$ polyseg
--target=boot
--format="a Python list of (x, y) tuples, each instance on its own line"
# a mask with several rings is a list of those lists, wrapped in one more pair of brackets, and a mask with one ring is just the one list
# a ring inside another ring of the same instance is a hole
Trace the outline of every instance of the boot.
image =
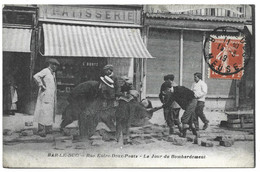
[(174, 133), (174, 129), (171, 127), (170, 126), (169, 135), (175, 134)]
[(205, 130), (208, 128), (208, 123), (205, 123), (202, 129)]
[(182, 137), (185, 138), (186, 138), (186, 135), (187, 129), (183, 129), (182, 133)]
[(178, 125), (179, 132), (182, 133), (182, 129), (181, 125)]
[(192, 128), (192, 132), (194, 136), (195, 135), (198, 139), (200, 137), (199, 132), (195, 129), (197, 128)]

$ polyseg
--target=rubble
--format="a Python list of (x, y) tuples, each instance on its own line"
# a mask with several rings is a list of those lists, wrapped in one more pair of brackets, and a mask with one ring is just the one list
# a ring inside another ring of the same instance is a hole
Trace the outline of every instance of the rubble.
[(173, 142), (176, 137), (175, 135), (171, 135), (167, 137), (167, 141), (169, 142)]
[(148, 140), (145, 140), (146, 145), (147, 144), (154, 143), (155, 141), (151, 139), (146, 139)]
[(225, 139), (227, 140), (221, 140), (219, 143), (220, 146), (229, 147), (230, 147), (234, 144), (234, 140), (230, 139)]
[(92, 146), (100, 146), (104, 144), (104, 140), (103, 142), (102, 139), (100, 140), (93, 140), (91, 143)]
[(192, 143), (200, 145), (203, 143), (201, 142), (206, 142), (208, 140), (204, 138), (195, 137), (194, 140), (194, 142)]
[(115, 132), (110, 132), (104, 129), (102, 129), (98, 131), (99, 135), (103, 138), (101, 139), (105, 141), (115, 140)]
[(185, 138), (179, 137), (175, 137), (172, 143), (175, 145), (182, 146), (183, 146), (187, 143), (187, 139)]
[(214, 146), (213, 142), (209, 141), (201, 141), (201, 146), (208, 147), (213, 147)]
[(63, 130), (63, 134), (66, 136), (77, 135), (79, 135), (79, 129), (77, 128), (64, 128)]
[(12, 131), (9, 129), (4, 129), (3, 131), (3, 135), (6, 136), (11, 136), (13, 132), (14, 131)]
[(27, 130), (21, 131), (20, 136), (30, 136), (34, 135), (35, 131), (34, 133), (32, 129), (31, 130)]
[(191, 136), (187, 136), (186, 138), (188, 142), (194, 142), (194, 140), (195, 138)]
[(92, 135), (94, 136), (90, 137), (90, 140), (102, 140), (102, 136), (98, 135)]

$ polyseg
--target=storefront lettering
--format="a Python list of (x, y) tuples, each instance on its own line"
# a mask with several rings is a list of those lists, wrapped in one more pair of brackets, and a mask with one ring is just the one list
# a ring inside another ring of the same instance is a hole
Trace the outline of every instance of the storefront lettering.
[(45, 14), (47, 18), (64, 19), (83, 20), (100, 21), (117, 22), (134, 23), (138, 24), (139, 20), (137, 22), (136, 15), (140, 16), (140, 14), (133, 10), (120, 10), (116, 9), (88, 8), (76, 7), (56, 6), (47, 6), (46, 13), (47, 14)]

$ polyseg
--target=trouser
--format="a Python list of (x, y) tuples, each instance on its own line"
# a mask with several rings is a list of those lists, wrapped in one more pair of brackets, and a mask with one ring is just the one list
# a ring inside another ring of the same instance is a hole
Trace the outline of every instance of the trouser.
[(181, 116), (181, 120), (183, 127), (183, 134), (184, 138), (186, 136), (186, 132), (189, 128), (191, 129), (193, 134), (196, 135), (198, 134), (195, 128), (194, 122), (196, 119), (195, 114), (195, 110), (197, 105), (197, 101), (198, 100), (194, 99), (193, 100), (192, 99), (186, 108), (185, 113), (184, 111), (182, 118)]
[(196, 119), (194, 122), (196, 128), (198, 129), (199, 127), (199, 118), (201, 119), (204, 124), (210, 123), (209, 122), (206, 117), (203, 111), (205, 106), (205, 102), (203, 101), (198, 101), (197, 104), (195, 111), (195, 115)]
[(171, 108), (164, 108), (164, 118), (166, 122), (168, 127), (170, 128), (174, 128), (175, 125), (177, 125), (180, 130), (180, 123), (181, 125), (179, 118), (179, 116), (180, 108), (175, 108), (169, 107)]
[(118, 142), (120, 139), (121, 131), (123, 135), (123, 138), (124, 144), (128, 144), (127, 143), (129, 139), (129, 129), (131, 125), (131, 120), (133, 113), (133, 108), (131, 108), (131, 106), (130, 102), (125, 102), (127, 101), (120, 100), (119, 103), (119, 107), (118, 105), (117, 109), (115, 113), (116, 119), (116, 138)]

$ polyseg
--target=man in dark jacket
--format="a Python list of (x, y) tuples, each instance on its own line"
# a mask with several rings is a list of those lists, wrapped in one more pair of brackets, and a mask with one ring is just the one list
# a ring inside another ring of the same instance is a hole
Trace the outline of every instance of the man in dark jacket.
[[(185, 137), (186, 137), (186, 133), (189, 128), (191, 129), (193, 134), (197, 136), (199, 136), (198, 132), (196, 130), (194, 125), (195, 117), (195, 111), (197, 103), (197, 101), (194, 95), (194, 92), (187, 88), (183, 86), (177, 86), (173, 87), (173, 90), (169, 97), (168, 101), (165, 103), (160, 107), (154, 108), (154, 112), (155, 111), (161, 108), (165, 108), (171, 106), (174, 100), (175, 101), (180, 105), (183, 110), (185, 110), (181, 119), (183, 130), (182, 136)], [(171, 83), (169, 82), (165, 82), (166, 87), (171, 88)]]
[[(164, 118), (169, 128), (169, 134), (173, 134), (175, 125), (177, 125), (180, 132), (182, 132), (181, 125), (179, 118), (180, 106), (174, 101), (171, 105), (165, 108), (163, 108), (164, 114)], [(177, 85), (174, 81), (174, 76), (173, 74), (169, 74), (165, 76), (164, 77), (164, 82), (161, 86), (160, 92), (159, 95), (160, 101), (163, 103), (167, 102), (169, 98), (170, 92), (172, 92), (172, 86), (177, 86)], [(169, 88), (168, 89), (167, 84), (169, 81), (171, 84), (171, 88)]]

